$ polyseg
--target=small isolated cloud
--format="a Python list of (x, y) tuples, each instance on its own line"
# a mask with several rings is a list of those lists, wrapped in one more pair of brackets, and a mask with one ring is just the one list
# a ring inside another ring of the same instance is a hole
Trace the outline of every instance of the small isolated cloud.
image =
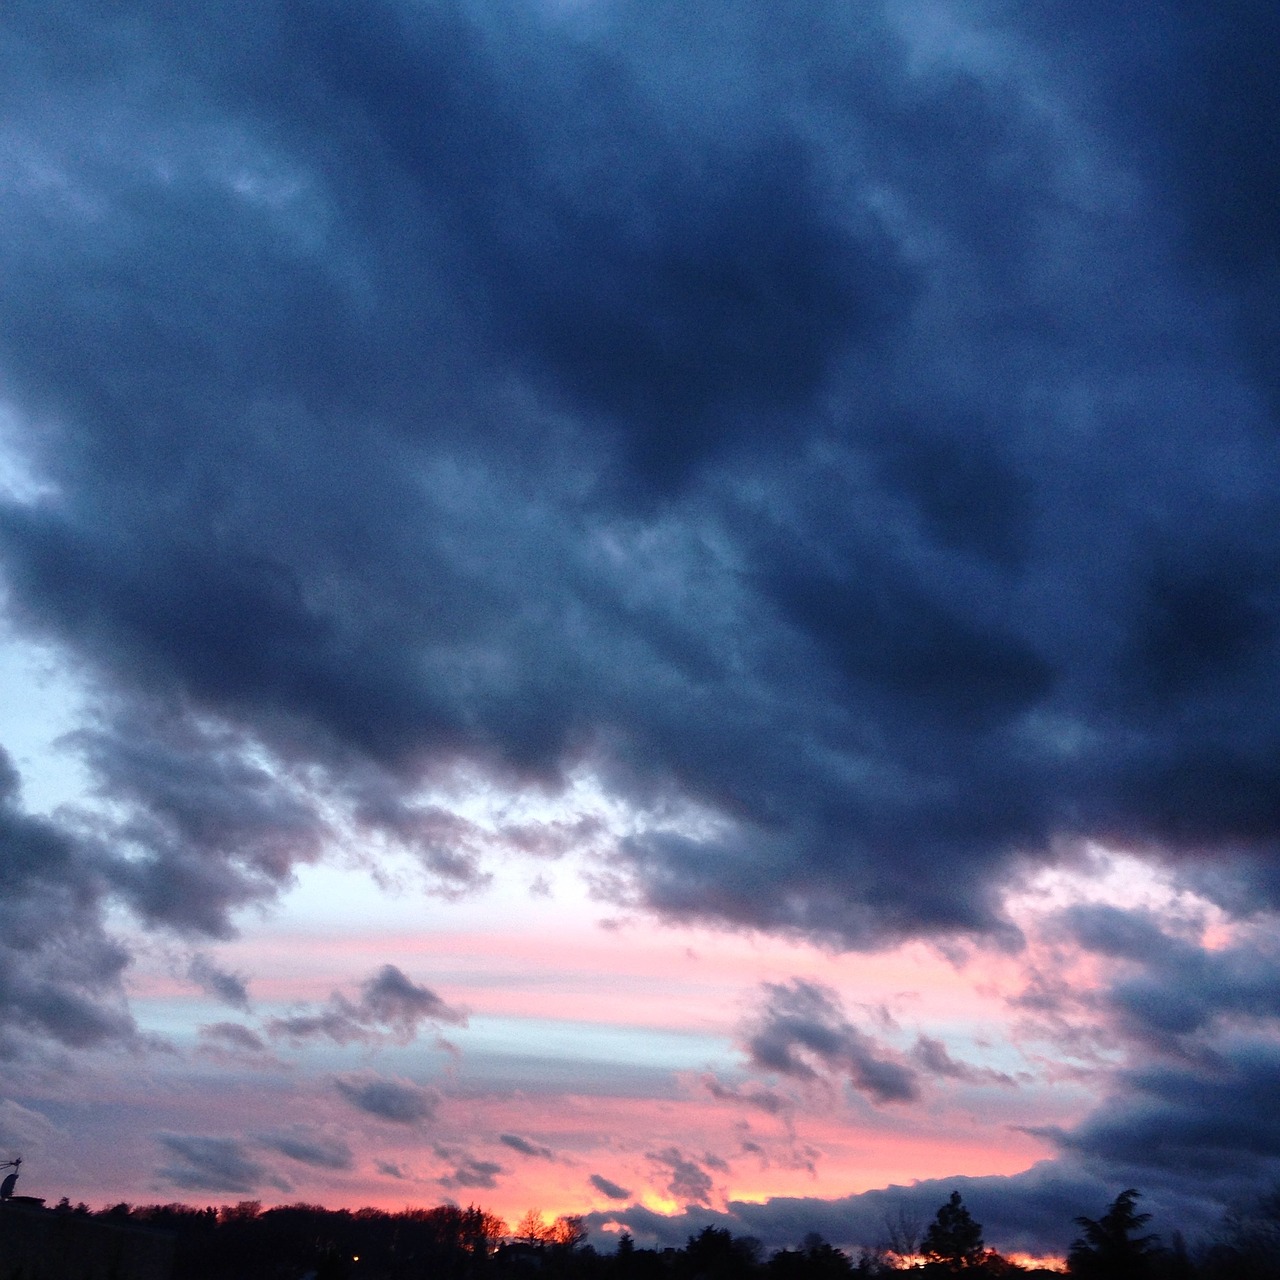
[(806, 1081), (834, 1076), (846, 1078), (853, 1087), (878, 1103), (913, 1101), (919, 1094), (916, 1071), (897, 1054), (851, 1024), (845, 1016), (838, 994), (827, 986), (796, 977), (788, 984), (763, 983), (764, 1001), (748, 1027), (746, 1045), (751, 1062), (756, 1068)]
[(450, 1006), (429, 988), (415, 984), (396, 966), (387, 963), (363, 985), (361, 1007), (373, 1019), (409, 1038), (416, 1034), (419, 1024), (425, 1021), (443, 1022), (455, 1025), (466, 1025), (466, 1014)]
[(193, 1190), (251, 1193), (266, 1181), (287, 1191), (288, 1184), (271, 1177), (264, 1166), (249, 1156), (241, 1143), (232, 1139), (168, 1134), (160, 1134), (159, 1141), (176, 1158), (176, 1162), (162, 1167), (156, 1171), (160, 1177), (175, 1186)]
[(355, 1107), (377, 1118), (399, 1124), (411, 1124), (433, 1117), (440, 1099), (436, 1091), (405, 1081), (376, 1076), (371, 1073), (360, 1073), (335, 1078), (334, 1085), (338, 1092)]
[(266, 1051), (266, 1044), (258, 1033), (246, 1026), (232, 1022), (220, 1022), (199, 1027), (199, 1034), (202, 1041), (222, 1047), (252, 1053), (260, 1053)]
[(359, 999), (354, 1001), (338, 992), (333, 993), (327, 1003), (312, 1011), (301, 1011), (286, 1017), (272, 1019), (268, 1025), (269, 1035), (297, 1041), (326, 1038), (340, 1045), (355, 1043), (375, 1044), (387, 1040), (406, 1045), (414, 1039), (424, 1023), (466, 1024), (466, 1013), (452, 1007), (429, 988), (416, 984), (396, 966), (387, 964), (362, 985)]
[(373, 1162), (376, 1169), (385, 1176), (402, 1181), (412, 1180), (412, 1175), (402, 1166), (393, 1162), (378, 1159)]
[(536, 1144), (514, 1134), (503, 1134), (499, 1136), (499, 1141), (510, 1148), (524, 1155), (547, 1160), (555, 1160), (555, 1153), (547, 1147)]
[(674, 1146), (659, 1152), (648, 1153), (648, 1159), (670, 1172), (667, 1187), (669, 1194), (681, 1202), (702, 1205), (709, 1204), (713, 1186), (711, 1177), (697, 1160), (686, 1156)]
[(278, 1152), (293, 1160), (313, 1167), (340, 1170), (352, 1168), (353, 1154), (345, 1142), (328, 1134), (312, 1130), (304, 1126), (294, 1126), (288, 1130), (269, 1133), (260, 1136), (258, 1140), (263, 1146)]
[(600, 1174), (592, 1174), (588, 1180), (591, 1186), (610, 1199), (620, 1201), (630, 1199), (633, 1191), (625, 1188)]
[(231, 1007), (247, 1013), (249, 1008), (247, 981), (243, 976), (226, 971), (213, 964), (208, 957), (198, 953), (192, 959), (187, 969), (187, 977), (201, 989), (214, 998)]
[(504, 1172), (502, 1166), (494, 1162), (474, 1159), (468, 1157), (460, 1161), (451, 1173), (440, 1178), (440, 1184), (449, 1188), (493, 1189), (497, 1185), (496, 1176)]

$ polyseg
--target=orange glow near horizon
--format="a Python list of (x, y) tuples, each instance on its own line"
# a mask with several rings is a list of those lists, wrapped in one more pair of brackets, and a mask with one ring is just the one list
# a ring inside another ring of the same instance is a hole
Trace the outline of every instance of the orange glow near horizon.
[(1062, 1273), (1067, 1273), (1067, 1263), (1064, 1257), (1053, 1255), (1047, 1255), (1041, 1256), (1018, 1252), (1014, 1252), (1003, 1255), (1011, 1262), (1018, 1266), (1030, 1269), (1042, 1269)]

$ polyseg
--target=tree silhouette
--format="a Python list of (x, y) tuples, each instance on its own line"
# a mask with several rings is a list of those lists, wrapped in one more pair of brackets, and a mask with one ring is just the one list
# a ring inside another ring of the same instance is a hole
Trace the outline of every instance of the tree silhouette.
[(522, 1243), (535, 1246), (550, 1243), (552, 1232), (551, 1227), (546, 1223), (540, 1210), (535, 1208), (528, 1209), (517, 1224), (513, 1232), (513, 1238)]
[(886, 1234), (885, 1250), (901, 1259), (913, 1257), (918, 1253), (923, 1224), (900, 1205), (895, 1215), (885, 1214), (884, 1223)]
[(556, 1218), (549, 1228), (549, 1242), (570, 1252), (579, 1247), (585, 1242), (588, 1232), (582, 1215), (563, 1215)]
[(766, 1270), (769, 1280), (848, 1280), (852, 1274), (852, 1265), (848, 1255), (827, 1242), (818, 1233), (810, 1233), (805, 1238), (800, 1250), (783, 1249), (777, 1252), (769, 1259)]
[(963, 1203), (959, 1191), (953, 1191), (947, 1203), (938, 1210), (935, 1220), (926, 1231), (920, 1250), (928, 1261), (951, 1271), (957, 1271), (981, 1265), (985, 1258), (981, 1226), (973, 1218)]
[(1082, 1230), (1082, 1236), (1072, 1244), (1068, 1257), (1068, 1266), (1071, 1274), (1105, 1280), (1136, 1277), (1146, 1274), (1150, 1258), (1157, 1248), (1157, 1236), (1135, 1234), (1150, 1220), (1150, 1214), (1135, 1212), (1135, 1205), (1141, 1194), (1132, 1187), (1120, 1193), (1100, 1220), (1081, 1216), (1074, 1220)]
[(690, 1280), (743, 1280), (751, 1274), (759, 1258), (760, 1246), (758, 1241), (750, 1237), (734, 1237), (729, 1230), (708, 1225), (702, 1231), (689, 1237), (684, 1253), (684, 1271)]

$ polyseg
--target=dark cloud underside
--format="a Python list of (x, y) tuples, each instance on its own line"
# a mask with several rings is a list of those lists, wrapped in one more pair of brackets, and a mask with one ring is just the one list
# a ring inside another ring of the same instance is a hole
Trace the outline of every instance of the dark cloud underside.
[[(1235, 299), (1239, 253), (1273, 261), (1275, 226), (1207, 209), (1194, 175), (1212, 172), (1225, 197), (1263, 189), (1265, 157), (1241, 136), (1230, 173), (1207, 119), (1162, 149), (1156, 174), (1126, 175), (1128, 138), (1181, 112), (1158, 72), (1194, 66), (1201, 13), (1163, 13), (1146, 94), (1077, 120), (1066, 84), (1055, 116), (1009, 66), (912, 61), (911, 34), (883, 13), (806, 7), (801, 38), (773, 41), (788, 15), (739, 3), (722, 20), (696, 4), (681, 13), (682, 50), (659, 38), (659, 14), (608, 4), (586, 17), (297, 2), (237, 16), (219, 5), (159, 16), (139, 4), (52, 28), (26, 3), (6, 11), (7, 100), (24, 176), (6, 189), (0, 368), (49, 497), (0, 507), (0, 556), (19, 623), (62, 638), (114, 695), (82, 745), (106, 792), (136, 807), (129, 833), (143, 855), (116, 870), (117, 888), (151, 918), (211, 932), (324, 840), (322, 811), (248, 762), (254, 742), (334, 769), (332, 785), (373, 822), (395, 824), (394, 806), (360, 807), (371, 777), (459, 758), (551, 778), (586, 751), (620, 788), (671, 790), (734, 816), (721, 845), (652, 837), (628, 849), (640, 892), (663, 910), (870, 941), (904, 932), (994, 927), (993, 889), (1014, 854), (1047, 851), (1056, 836), (1096, 835), (1192, 853), (1271, 850), (1275, 835), (1275, 436), (1252, 369), (1190, 255)], [(1269, 120), (1275, 91), (1246, 75), (1241, 110)], [(702, 60), (707, 106), (674, 92), (689, 59)], [(1070, 68), (1108, 86), (1105, 58)], [(1015, 37), (1052, 56), (1034, 22)]]

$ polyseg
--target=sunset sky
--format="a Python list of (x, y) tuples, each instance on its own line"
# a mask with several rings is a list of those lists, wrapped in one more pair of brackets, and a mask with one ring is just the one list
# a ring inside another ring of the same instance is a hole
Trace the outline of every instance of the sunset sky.
[(1130, 1185), (1161, 1232), (1199, 1233), (1280, 1173), (1280, 11), (1273, 1), (799, 0), (6, 0), (0, 21), (0, 1161), (23, 1154), (21, 1191), (53, 1200), (482, 1205), (514, 1223), (527, 1209), (584, 1214), (598, 1248), (625, 1226), (644, 1244), (678, 1244), (709, 1222), (781, 1247), (815, 1230), (842, 1246), (883, 1240), (885, 1215), (925, 1220), (958, 1188), (994, 1246), (1049, 1255)]

